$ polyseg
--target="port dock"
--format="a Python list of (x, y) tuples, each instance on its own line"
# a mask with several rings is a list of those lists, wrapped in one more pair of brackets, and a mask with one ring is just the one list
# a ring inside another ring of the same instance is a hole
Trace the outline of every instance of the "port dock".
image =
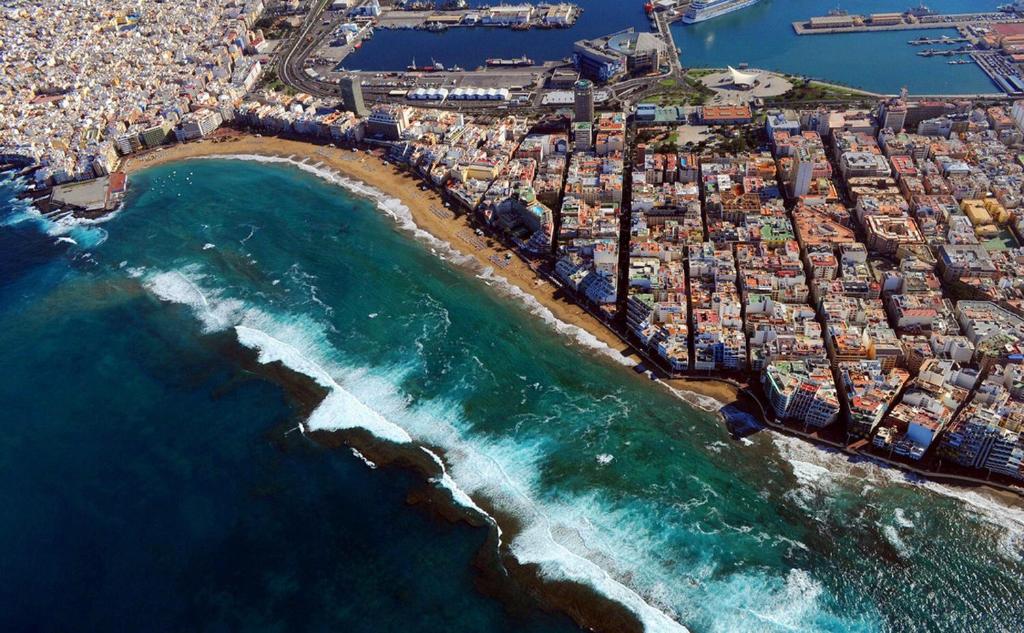
[(466, 8), (462, 9), (416, 10), (390, 9), (380, 13), (376, 28), (381, 29), (414, 29), (441, 32), (450, 28), (469, 27), (487, 27), (517, 30), (568, 28), (574, 25), (582, 11), (582, 7), (569, 3), (555, 3), (535, 5), (496, 5), (489, 7)]
[(1024, 95), (1024, 78), (1015, 61), (1003, 51), (994, 48), (988, 34), (999, 31), (1013, 32), (1021, 30), (1019, 25), (1024, 24), (1024, 14), (1012, 11), (948, 14), (938, 14), (923, 6), (901, 13), (878, 13), (867, 15), (854, 15), (843, 12), (831, 12), (828, 16), (813, 17), (806, 21), (792, 23), (797, 35), (821, 35), (864, 32), (912, 30), (956, 29), (959, 35), (935, 37), (927, 35), (908, 40), (907, 44), (913, 46), (951, 46), (948, 48), (927, 48), (915, 54), (924, 57), (942, 57), (955, 58), (947, 62), (952, 65), (975, 63), (1005, 93), (1012, 96)]
[(910, 14), (875, 14), (866, 16), (855, 15), (813, 17), (808, 20), (793, 22), (792, 26), (797, 35), (821, 35), (845, 33), (940, 29), (957, 29), (975, 27), (988, 27), (996, 24), (1019, 23), (1024, 21), (1019, 15), (1000, 12), (985, 12), (981, 13), (949, 14), (932, 14), (918, 17)]

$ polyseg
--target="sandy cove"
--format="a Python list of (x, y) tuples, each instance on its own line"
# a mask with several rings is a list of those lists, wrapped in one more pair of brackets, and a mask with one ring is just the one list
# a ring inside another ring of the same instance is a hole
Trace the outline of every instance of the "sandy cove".
[[(535, 298), (560, 321), (580, 328), (608, 346), (637, 362), (641, 360), (627, 342), (564, 294), (562, 290), (536, 274), (528, 264), (496, 240), (485, 240), (472, 244), (462, 237), (472, 230), (468, 215), (462, 214), (450, 220), (431, 211), (444, 205), (444, 201), (434, 189), (421, 190), (422, 180), (371, 154), (275, 137), (259, 136), (224, 129), (214, 136), (205, 140), (172, 145), (126, 158), (120, 167), (129, 174), (157, 165), (194, 158), (222, 155), (243, 154), (285, 158), (289, 157), (312, 164), (320, 163), (345, 177), (359, 181), (398, 199), (409, 208), (414, 222), (422, 229), (448, 244), (457, 251), (473, 258), (483, 267), (490, 267), (516, 287)], [(711, 380), (690, 380), (683, 378), (666, 381), (673, 387), (713, 398), (724, 404), (735, 403), (738, 398), (738, 388), (728, 383)], [(506, 254), (513, 255), (504, 268), (497, 267), (491, 257), (504, 259)]]

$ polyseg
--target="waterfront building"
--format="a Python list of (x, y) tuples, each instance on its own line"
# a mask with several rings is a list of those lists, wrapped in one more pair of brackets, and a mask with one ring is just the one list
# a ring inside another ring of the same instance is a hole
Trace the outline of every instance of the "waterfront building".
[(187, 113), (183, 118), (180, 125), (176, 130), (176, 134), (179, 141), (186, 141), (198, 139), (207, 135), (219, 127), (222, 122), (222, 117), (219, 111), (215, 110), (206, 110)]
[(905, 128), (909, 130), (916, 130), (921, 122), (930, 119), (946, 115), (956, 114), (964, 111), (964, 108), (953, 103), (944, 101), (928, 100), (919, 100), (908, 103), (907, 112), (905, 122)]
[(381, 8), (379, 0), (369, 0), (356, 5), (349, 11), (349, 15), (355, 17), (379, 17), (381, 14)]
[(827, 362), (807, 360), (798, 361), (772, 361), (765, 369), (762, 375), (762, 384), (776, 417), (781, 420), (802, 422), (806, 426), (822, 428), (832, 424), (838, 417), (840, 405), (831, 370)]
[(573, 63), (580, 74), (592, 80), (604, 83), (624, 73), (626, 69), (626, 60), (620, 53), (607, 49), (606, 44), (608, 37), (595, 40), (581, 40), (575, 43), (573, 51)]
[(979, 386), (971, 403), (953, 422), (943, 440), (942, 451), (944, 456), (966, 467), (981, 468), (1019, 479), (1023, 477), (1024, 445), (1022, 435), (1024, 431), (1024, 381), (1024, 367), (1018, 364), (999, 364), (992, 366), (983, 383)]
[(171, 129), (171, 125), (165, 121), (149, 127), (143, 130), (140, 135), (143, 145), (148, 148), (152, 148), (160, 146), (167, 142)]
[(908, 386), (899, 402), (886, 417), (881, 425), (894, 429), (896, 439), (892, 446), (895, 454), (919, 461), (951, 421), (955, 413), (966, 400), (977, 383), (979, 374), (978, 370), (970, 367), (962, 367), (953, 361), (932, 358), (923, 361), (918, 375)]
[(895, 132), (900, 132), (904, 127), (906, 121), (907, 111), (906, 97), (902, 95), (898, 98), (893, 98), (882, 101), (879, 111), (880, 128), (884, 130), (891, 130)]
[(374, 107), (367, 121), (367, 136), (393, 141), (401, 139), (409, 125), (410, 119), (410, 111), (408, 107), (393, 105), (379, 105)]
[(854, 26), (856, 16), (848, 15), (837, 15), (833, 16), (815, 16), (810, 18), (808, 24), (811, 29), (819, 30), (823, 30), (841, 28), (846, 28)]
[(841, 384), (840, 395), (849, 413), (848, 424), (848, 432), (859, 437), (869, 437), (873, 434), (909, 377), (909, 373), (901, 369), (886, 371), (880, 360), (863, 360), (852, 362), (842, 362), (838, 365)]
[(584, 76), (597, 81), (606, 82), (622, 74), (638, 75), (658, 70), (665, 52), (665, 43), (655, 35), (630, 28), (599, 38), (577, 41), (574, 45), (573, 61), (576, 67)]
[(949, 428), (943, 438), (942, 449), (943, 454), (962, 466), (983, 469), (1018, 479), (1024, 479), (1024, 403), (1017, 400), (1003, 402), (999, 405), (986, 406), (971, 404)]
[(661, 38), (651, 33), (631, 31), (612, 36), (608, 41), (607, 47), (622, 54), (626, 61), (626, 72), (631, 75), (638, 75), (658, 71), (665, 53), (665, 43)]

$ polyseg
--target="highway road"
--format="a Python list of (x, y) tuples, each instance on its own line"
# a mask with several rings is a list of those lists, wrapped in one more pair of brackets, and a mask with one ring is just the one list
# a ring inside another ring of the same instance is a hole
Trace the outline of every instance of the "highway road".
[(334, 22), (324, 25), (321, 17), (331, 0), (314, 0), (314, 4), (296, 34), (279, 57), (277, 68), (279, 78), (286, 84), (298, 90), (319, 96), (336, 96), (340, 93), (338, 86), (324, 82), (319, 82), (306, 75), (303, 69), (303, 62), (334, 27)]

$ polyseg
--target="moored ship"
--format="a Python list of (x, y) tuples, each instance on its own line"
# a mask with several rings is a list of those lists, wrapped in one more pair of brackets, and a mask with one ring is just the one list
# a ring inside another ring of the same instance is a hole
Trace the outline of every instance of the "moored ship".
[(531, 66), (535, 64), (534, 60), (524, 55), (521, 57), (509, 59), (495, 58), (486, 59), (486, 66), (512, 67)]
[(725, 15), (734, 11), (749, 7), (761, 0), (693, 0), (690, 5), (688, 10), (681, 19), (682, 22), (688, 24), (694, 24)]

